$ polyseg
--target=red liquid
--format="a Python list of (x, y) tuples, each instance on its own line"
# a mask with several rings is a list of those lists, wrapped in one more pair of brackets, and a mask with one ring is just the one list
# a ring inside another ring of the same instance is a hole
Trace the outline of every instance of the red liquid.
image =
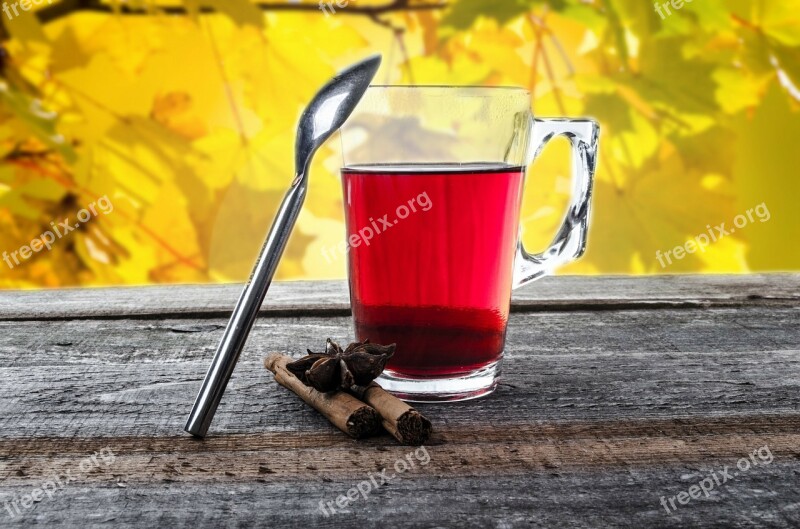
[(524, 169), (500, 164), (482, 164), (471, 166), (457, 165), (355, 166), (343, 170), (346, 219), (348, 228), (351, 299), (357, 337), (379, 343), (397, 343), (397, 351), (387, 368), (396, 374), (413, 377), (447, 377), (471, 372), (499, 360), (503, 352), (510, 300), (514, 259), (518, 237), (520, 203), (524, 180)]

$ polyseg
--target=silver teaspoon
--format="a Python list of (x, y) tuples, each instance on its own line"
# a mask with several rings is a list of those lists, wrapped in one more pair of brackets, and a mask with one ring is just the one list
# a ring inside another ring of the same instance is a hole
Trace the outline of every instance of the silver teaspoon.
[(249, 280), (240, 296), (202, 385), (184, 429), (194, 436), (205, 437), (219, 403), (273, 278), (274, 274), (301, 209), (306, 195), (310, 162), (317, 149), (335, 132), (343, 125), (361, 99), (377, 71), (381, 61), (381, 55), (375, 55), (346, 69), (332, 79), (317, 93), (300, 118), (295, 148), (296, 175), (282, 202)]

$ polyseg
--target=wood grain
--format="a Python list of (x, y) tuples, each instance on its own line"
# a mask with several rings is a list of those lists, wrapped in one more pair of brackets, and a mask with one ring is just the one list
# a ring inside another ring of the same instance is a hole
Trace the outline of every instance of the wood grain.
[[(342, 283), (277, 285), (274, 303), (258, 321), (206, 441), (198, 441), (182, 434), (183, 423), (226, 322), (225, 303), (232, 302), (237, 287), (173, 287), (10, 293), (0, 295), (0, 526), (138, 526), (237, 527), (265, 525), (283, 527), (600, 527), (754, 526), (795, 527), (800, 523), (800, 308), (798, 275), (660, 278), (552, 278), (517, 297), (509, 329), (503, 380), (492, 397), (466, 403), (416, 406), (435, 423), (435, 436), (426, 447), (429, 459), (350, 505), (346, 512), (325, 517), (318, 502), (331, 500), (415, 452), (386, 435), (365, 441), (352, 441), (274, 381), (261, 365), (265, 352), (279, 350), (297, 354), (327, 336), (346, 342), (351, 332)], [(735, 479), (668, 515), (660, 502), (766, 446), (774, 459), (738, 473)], [(5, 506), (69, 470), (79, 479), (13, 517)], [(80, 462), (103, 449), (113, 450), (114, 462), (80, 473)]]
[[(629, 308), (696, 308), (712, 306), (774, 305), (795, 306), (800, 302), (800, 274), (773, 274), (767, 275), (709, 276), (676, 275), (635, 278), (624, 276), (591, 277), (575, 276), (548, 277), (513, 292), (512, 311), (592, 310), (617, 310)], [(0, 291), (0, 320), (45, 320), (83, 318), (160, 318), (167, 315), (189, 319), (207, 317), (228, 317), (242, 289), (242, 284), (223, 285), (195, 285), (25, 291)], [(265, 315), (313, 316), (348, 315), (350, 310), (347, 284), (342, 281), (300, 281), (273, 283), (261, 311)]]

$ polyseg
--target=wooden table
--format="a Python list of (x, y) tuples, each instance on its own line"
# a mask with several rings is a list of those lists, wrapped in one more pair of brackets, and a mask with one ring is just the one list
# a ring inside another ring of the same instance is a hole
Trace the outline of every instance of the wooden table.
[[(328, 336), (343, 340), (352, 337), (344, 282), (275, 284), (206, 440), (197, 441), (182, 433), (184, 422), (240, 288), (236, 285), (0, 292), (0, 525), (192, 527), (539, 527), (800, 526), (800, 275), (549, 278), (516, 293), (509, 331), (503, 381), (492, 397), (466, 403), (418, 406), (434, 421), (435, 437), (427, 447), (428, 464), (386, 435), (361, 442), (349, 439), (271, 379), (260, 363), (268, 350), (300, 351)], [(332, 502), (372, 476), (378, 485), (341, 513), (323, 515), (319, 502)], [(409, 454), (416, 465), (381, 485), (380, 469), (393, 470)], [(701, 482), (710, 494), (691, 497)], [(49, 483), (57, 473), (64, 484)]]

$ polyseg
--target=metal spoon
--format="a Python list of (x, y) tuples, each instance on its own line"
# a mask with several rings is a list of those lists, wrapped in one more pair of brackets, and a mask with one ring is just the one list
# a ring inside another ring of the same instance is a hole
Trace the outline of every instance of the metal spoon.
[(299, 121), (295, 150), (296, 175), (280, 207), (250, 278), (239, 299), (203, 383), (185, 427), (186, 431), (195, 436), (205, 437), (216, 410), (263, 301), (304, 201), (308, 182), (307, 174), (310, 162), (317, 149), (335, 132), (343, 125), (361, 99), (377, 71), (381, 61), (381, 55), (376, 55), (346, 69), (332, 79), (319, 91), (303, 113)]

